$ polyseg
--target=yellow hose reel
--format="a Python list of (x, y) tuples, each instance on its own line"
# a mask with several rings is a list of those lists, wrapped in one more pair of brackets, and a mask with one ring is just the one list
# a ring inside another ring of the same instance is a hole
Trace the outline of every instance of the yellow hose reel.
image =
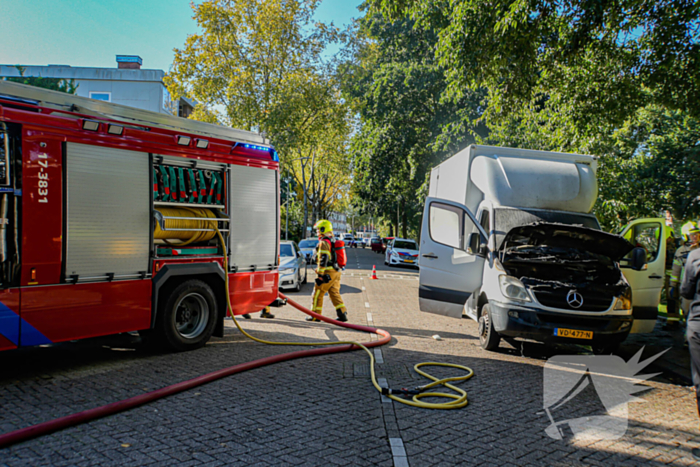
[(174, 240), (178, 240), (177, 246), (183, 246), (192, 243), (201, 242), (210, 240), (216, 236), (217, 221), (208, 221), (204, 219), (217, 219), (216, 215), (212, 210), (201, 208), (177, 207), (159, 207), (154, 210), (155, 220), (154, 239), (164, 240), (168, 244)]

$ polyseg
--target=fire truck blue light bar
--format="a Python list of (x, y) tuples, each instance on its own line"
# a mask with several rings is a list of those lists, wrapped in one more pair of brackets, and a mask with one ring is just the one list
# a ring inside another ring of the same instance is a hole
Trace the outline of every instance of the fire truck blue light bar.
[(250, 149), (258, 150), (268, 152), (272, 151), (271, 150), (271, 148), (260, 146), (255, 145), (251, 144), (245, 144), (244, 147)]

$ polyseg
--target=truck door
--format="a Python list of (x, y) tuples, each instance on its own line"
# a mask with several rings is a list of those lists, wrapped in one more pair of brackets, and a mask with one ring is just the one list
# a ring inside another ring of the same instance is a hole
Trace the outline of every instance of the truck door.
[(644, 333), (652, 331), (656, 323), (661, 291), (664, 285), (666, 245), (666, 235), (664, 219), (638, 219), (630, 223), (623, 231), (621, 235), (629, 241), (636, 247), (643, 247), (647, 254), (647, 264), (641, 271), (636, 271), (631, 268), (631, 253), (622, 259), (620, 263), (623, 273), (630, 284), (633, 292), (633, 308), (634, 322), (631, 333)]
[(426, 200), (422, 223), (420, 253), (419, 298), (421, 311), (434, 313), (458, 318), (461, 317), (463, 308), (470, 295), (481, 286), (485, 257), (469, 247), (468, 242), (471, 234), (478, 234), (482, 244), (486, 243), (487, 234), (464, 205), (450, 201), (428, 197)]

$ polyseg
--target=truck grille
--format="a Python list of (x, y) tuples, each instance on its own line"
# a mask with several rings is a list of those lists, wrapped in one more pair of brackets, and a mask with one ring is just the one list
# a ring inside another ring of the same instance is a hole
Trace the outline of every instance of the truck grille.
[(569, 316), (538, 314), (539, 321), (552, 325), (561, 326), (571, 326), (575, 328), (583, 327), (587, 329), (597, 329), (602, 330), (610, 325), (610, 320), (606, 319), (597, 319), (595, 318), (591, 319), (583, 318), (579, 316)]
[(580, 291), (578, 292), (583, 298), (583, 305), (579, 308), (572, 308), (567, 302), (566, 298), (570, 289), (559, 289), (561, 290), (539, 291), (534, 292), (536, 299), (543, 305), (549, 307), (569, 310), (598, 312), (607, 310), (611, 305), (612, 301), (612, 297), (608, 296), (597, 296), (591, 293), (587, 294)]

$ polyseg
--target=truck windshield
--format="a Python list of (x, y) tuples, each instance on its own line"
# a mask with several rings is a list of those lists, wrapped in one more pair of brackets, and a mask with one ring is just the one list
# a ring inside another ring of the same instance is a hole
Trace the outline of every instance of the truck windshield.
[(318, 244), (319, 240), (315, 239), (312, 239), (308, 240), (304, 240), (299, 243), (300, 248), (306, 248), (310, 249), (311, 248), (315, 248)]
[(558, 223), (569, 225), (580, 225), (584, 227), (600, 230), (600, 226), (595, 216), (580, 213), (576, 213), (549, 211), (533, 209), (499, 208), (494, 210), (494, 216), (496, 244), (496, 248), (500, 249), (503, 240), (505, 236), (512, 228), (539, 222)]

